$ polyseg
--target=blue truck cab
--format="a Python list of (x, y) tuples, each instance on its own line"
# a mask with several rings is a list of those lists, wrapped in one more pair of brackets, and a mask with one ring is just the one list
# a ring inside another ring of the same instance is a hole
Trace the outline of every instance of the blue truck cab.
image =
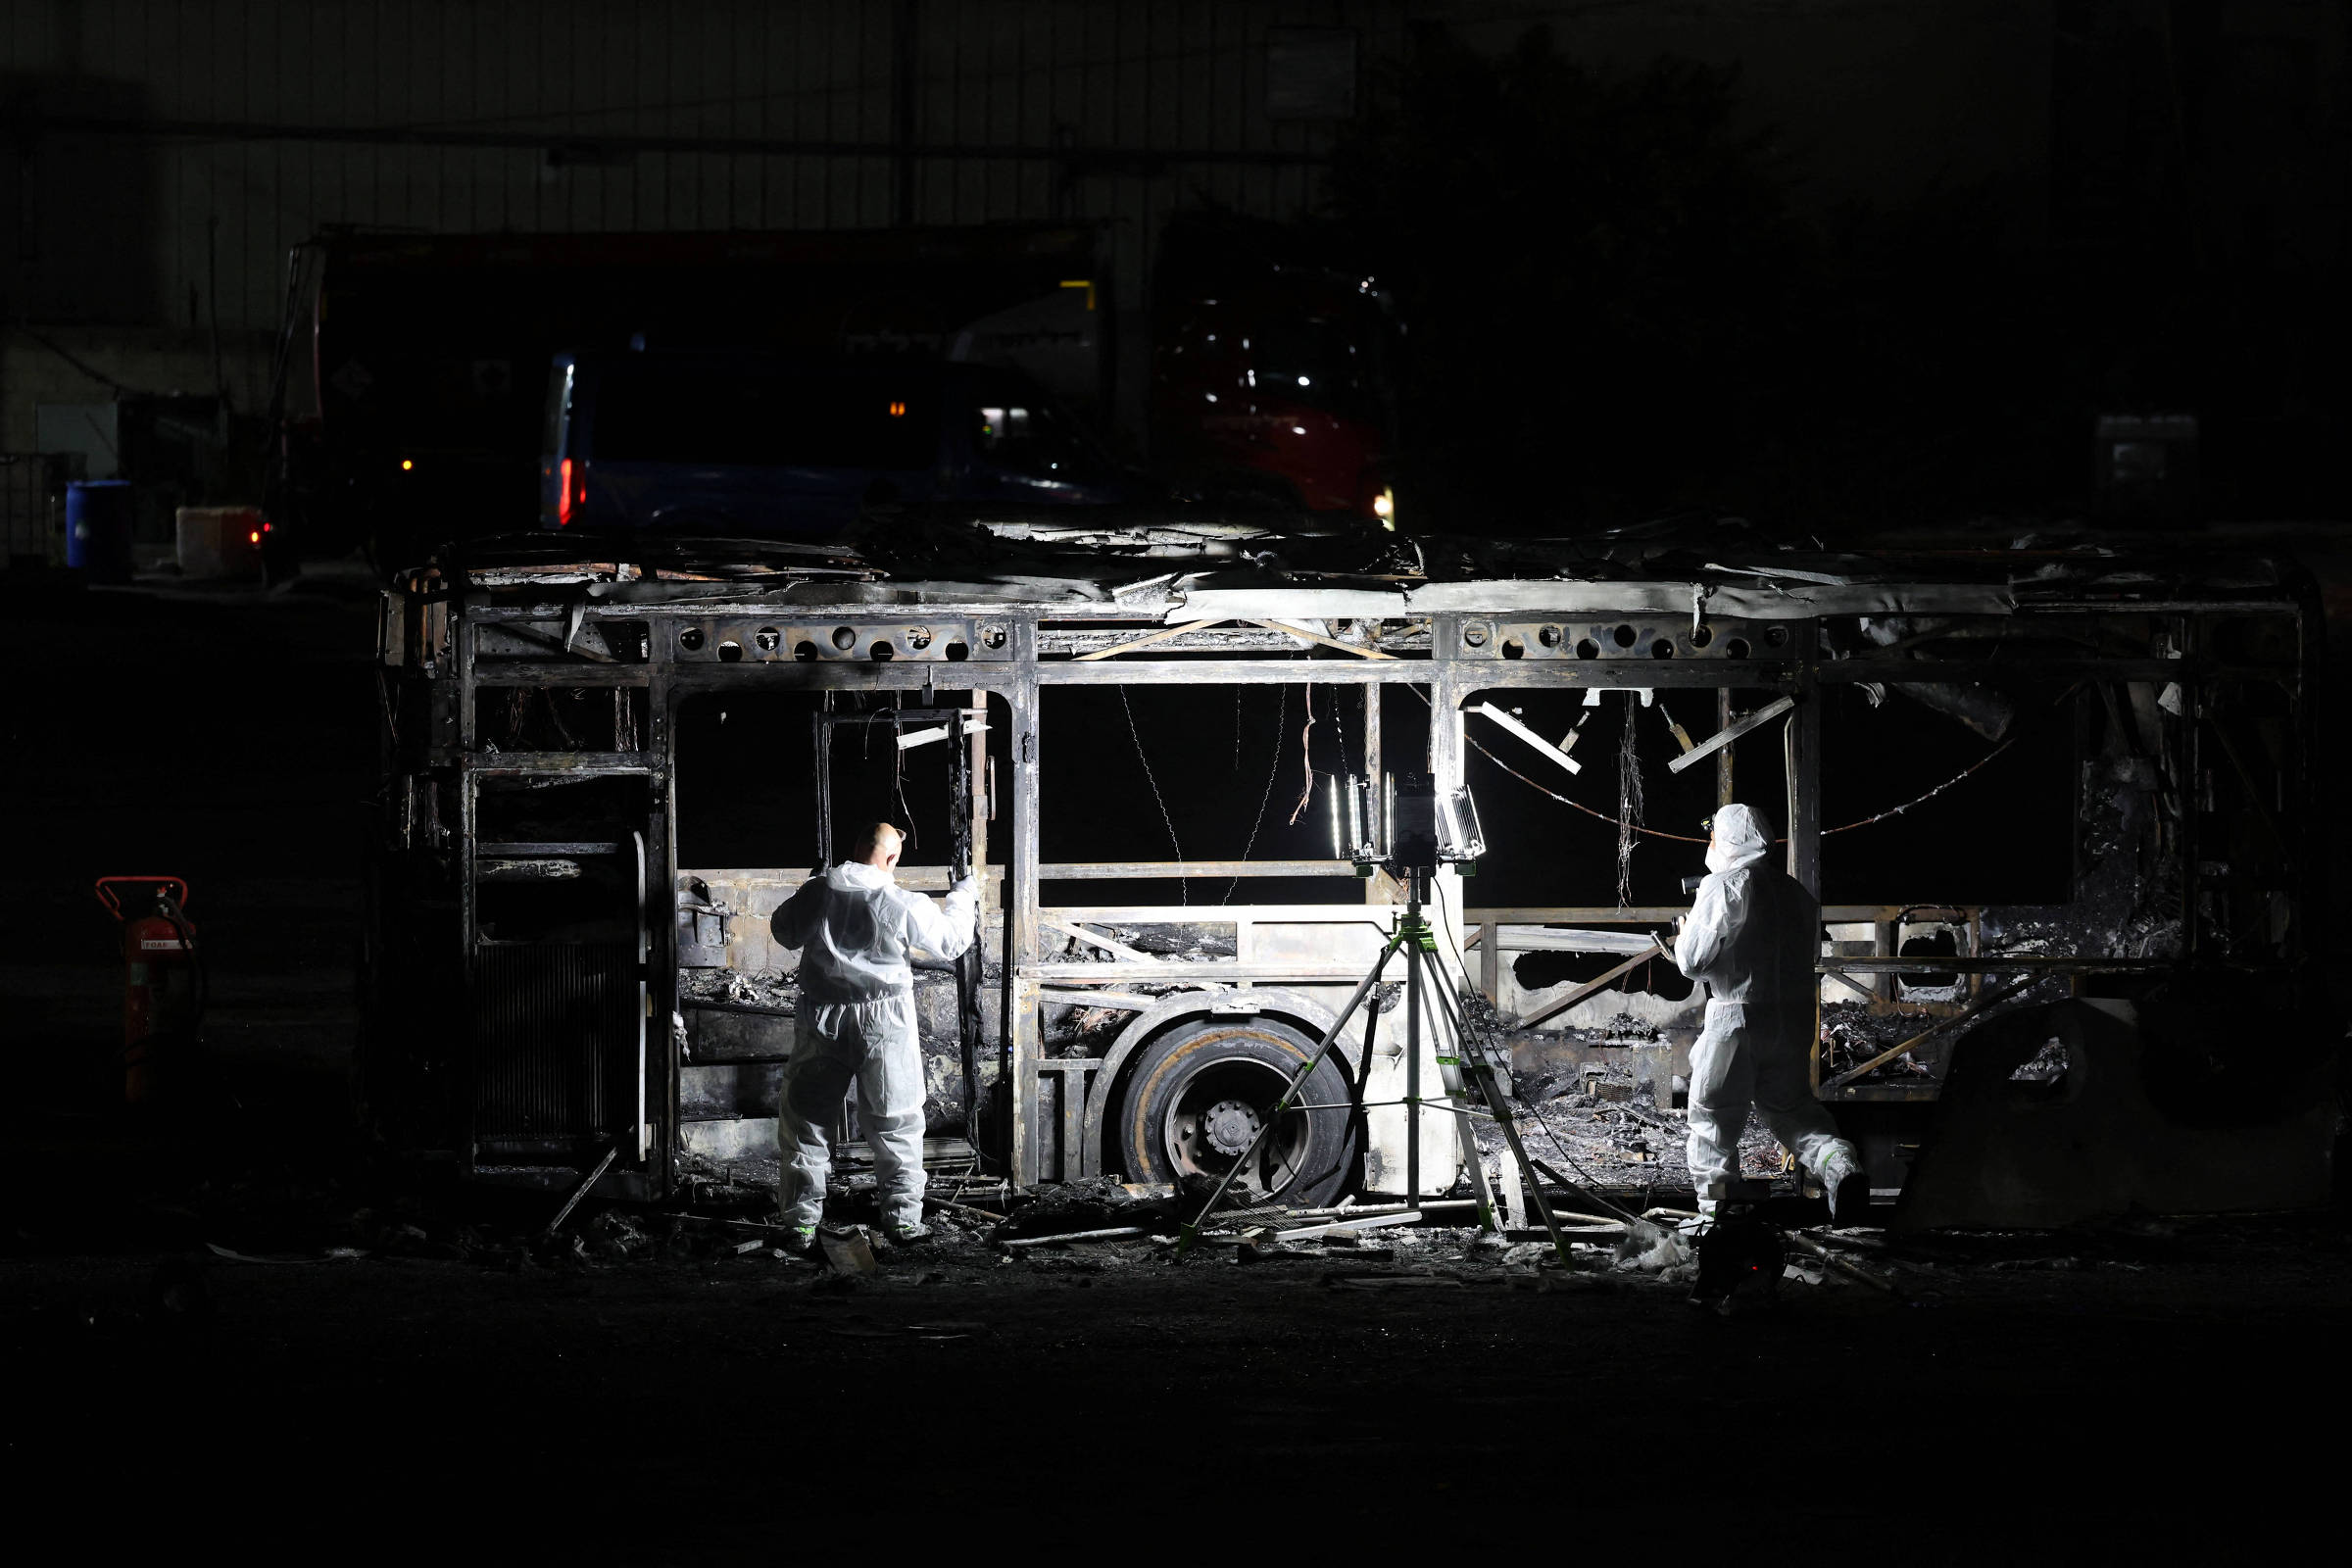
[(842, 535), (870, 507), (943, 502), (1084, 507), (1139, 500), (1136, 485), (1091, 435), (1018, 372), (983, 366), (911, 360), (819, 362), (755, 354), (627, 352), (557, 355), (551, 374), (541, 448), (541, 527), (619, 529), (826, 541)]

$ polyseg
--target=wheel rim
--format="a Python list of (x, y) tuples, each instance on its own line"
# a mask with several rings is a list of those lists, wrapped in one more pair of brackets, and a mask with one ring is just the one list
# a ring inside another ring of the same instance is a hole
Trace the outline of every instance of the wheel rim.
[[(1229, 1056), (1207, 1061), (1191, 1071), (1168, 1101), (1160, 1131), (1164, 1151), (1179, 1179), (1196, 1175), (1221, 1181), (1262, 1128), (1265, 1113), (1280, 1097), (1290, 1075), (1274, 1065), (1248, 1057)], [(1237, 1189), (1258, 1196), (1273, 1196), (1297, 1178), (1312, 1141), (1308, 1111), (1287, 1111), (1234, 1183)]]

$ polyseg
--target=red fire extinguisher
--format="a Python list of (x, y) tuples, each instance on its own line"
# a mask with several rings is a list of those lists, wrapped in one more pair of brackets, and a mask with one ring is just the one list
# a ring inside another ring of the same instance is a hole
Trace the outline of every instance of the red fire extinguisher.
[(122, 922), (125, 970), (124, 1038), (125, 1098), (134, 1102), (160, 1099), (170, 1052), (193, 1040), (204, 1009), (206, 985), (193, 926), (183, 910), (190, 892), (183, 878), (163, 876), (117, 876), (98, 879), (96, 897)]

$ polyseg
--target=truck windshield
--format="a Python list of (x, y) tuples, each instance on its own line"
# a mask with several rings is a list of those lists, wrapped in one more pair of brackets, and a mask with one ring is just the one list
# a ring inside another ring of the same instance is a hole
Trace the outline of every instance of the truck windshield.
[(1079, 430), (1040, 399), (999, 402), (986, 396), (971, 412), (974, 451), (984, 460), (1013, 473), (1035, 479), (1074, 484), (1102, 482), (1113, 476), (1110, 465)]
[(1255, 384), (1262, 394), (1346, 416), (1372, 417), (1378, 410), (1372, 383), (1374, 368), (1341, 325), (1318, 318), (1264, 322), (1251, 329)]
[(774, 366), (664, 362), (632, 358), (616, 362), (605, 372), (598, 396), (591, 456), (599, 460), (744, 466), (809, 466), (887, 470), (928, 469), (938, 460), (937, 395), (917, 377), (813, 371)]

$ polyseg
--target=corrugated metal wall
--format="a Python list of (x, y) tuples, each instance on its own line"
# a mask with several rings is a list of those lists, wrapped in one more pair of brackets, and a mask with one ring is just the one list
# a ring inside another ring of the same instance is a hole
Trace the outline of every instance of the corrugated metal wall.
[[(1902, 201), (1934, 179), (1997, 175), (2021, 234), (2040, 225), (2046, 196), (2053, 0), (15, 0), (0, 9), (0, 117), (15, 144), (0, 156), (0, 286), (16, 318), (180, 329), (211, 326), (213, 297), (227, 334), (276, 325), (285, 250), (328, 222), (444, 231), (804, 227), (1056, 218), (1113, 220), (1122, 302), (1134, 304), (1158, 221), (1175, 204), (1207, 201), (1277, 218), (1308, 208), (1339, 122), (1322, 106), (1270, 98), (1270, 51), (1352, 39), (1363, 71), (1398, 51), (1413, 21), (1439, 20), (1481, 48), (1501, 49), (1531, 25), (1547, 24), (1571, 53), (1631, 69), (1664, 52), (1740, 68), (1748, 118), (1781, 126), (1801, 199)], [(2258, 44), (2316, 63), (2310, 116), (2338, 128), (2348, 30), (2340, 7), (2232, 0), (2223, 15), (2238, 55)]]
[(11, 172), (11, 311), (25, 318), (169, 326), (220, 325), (230, 333), (276, 324), (285, 251), (325, 223), (450, 231), (809, 227), (1062, 218), (1114, 220), (1122, 292), (1132, 304), (1158, 219), (1175, 203), (1208, 200), (1274, 217), (1309, 207), (1337, 121), (1269, 113), (1266, 60), (1271, 27), (1347, 28), (1303, 36), (1306, 46), (1357, 39), (1363, 58), (1394, 47), (1405, 21), (1403, 0), (833, 0), (829, 3), (397, 0), (23, 0), (0, 10), (0, 100), (36, 137)]

